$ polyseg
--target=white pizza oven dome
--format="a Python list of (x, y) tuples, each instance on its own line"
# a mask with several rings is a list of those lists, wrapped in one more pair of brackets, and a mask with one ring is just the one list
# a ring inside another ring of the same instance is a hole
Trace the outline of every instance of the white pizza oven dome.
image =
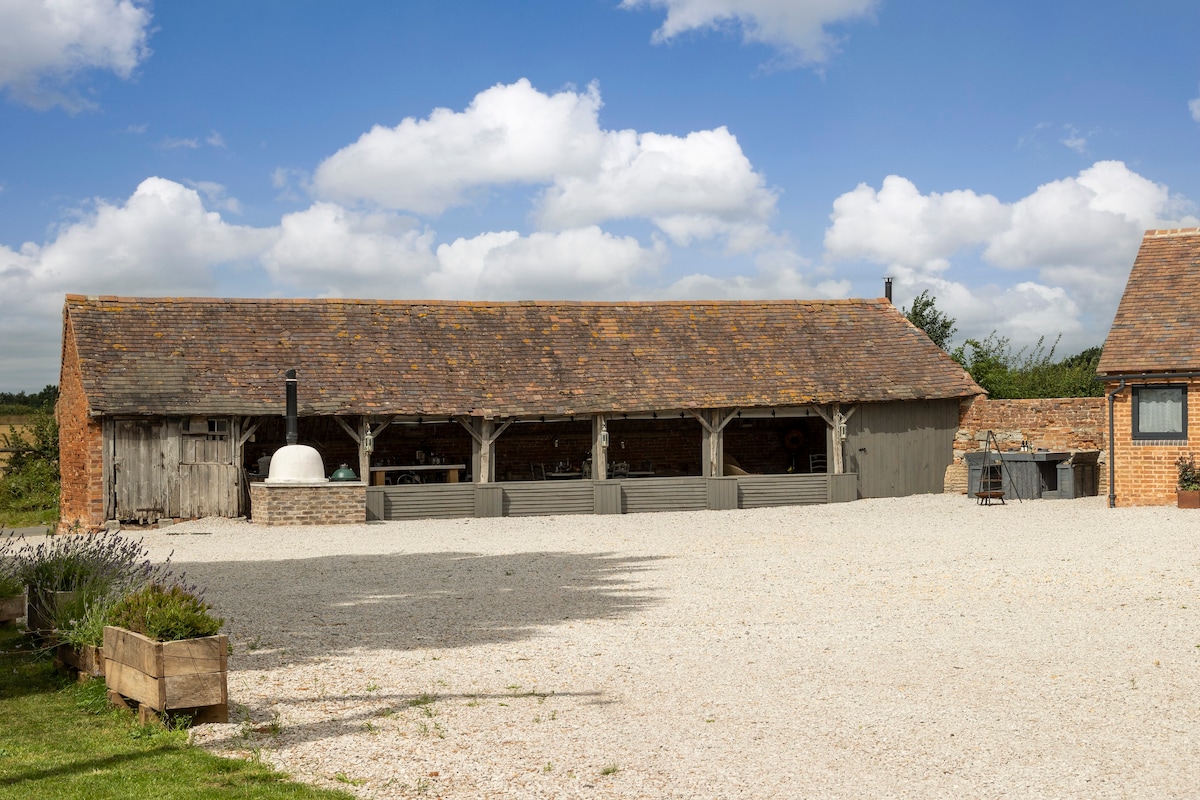
[(327, 483), (322, 459), (318, 451), (308, 445), (285, 445), (273, 454), (271, 459), (268, 476), (265, 482), (271, 484)]

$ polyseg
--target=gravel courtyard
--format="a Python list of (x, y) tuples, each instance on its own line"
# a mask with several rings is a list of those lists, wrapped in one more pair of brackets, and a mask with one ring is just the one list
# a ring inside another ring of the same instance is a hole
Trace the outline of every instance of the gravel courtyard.
[(980, 507), (961, 495), (930, 496), (754, 511), (404, 522), (317, 528), (270, 528), (210, 518), (145, 533), (145, 545), (204, 585), (232, 640), (230, 691), (234, 723), (197, 727), (195, 740), (218, 752), (266, 759), (299, 779), (372, 797), (531, 798), (1195, 797), (1200, 782), (1200, 513), (1167, 508), (1107, 510), (1104, 498)]

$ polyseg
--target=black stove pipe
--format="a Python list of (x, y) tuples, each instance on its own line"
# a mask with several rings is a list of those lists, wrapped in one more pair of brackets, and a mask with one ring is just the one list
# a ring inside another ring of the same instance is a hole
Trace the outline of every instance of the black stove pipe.
[(894, 301), (893, 300), (892, 290), (893, 278), (889, 277), (885, 277), (884, 282), (885, 294), (885, 298), (890, 302)]
[(286, 444), (290, 446), (298, 444), (298, 410), (296, 369), (290, 369), (285, 372), (286, 384), (286, 407), (285, 438)]

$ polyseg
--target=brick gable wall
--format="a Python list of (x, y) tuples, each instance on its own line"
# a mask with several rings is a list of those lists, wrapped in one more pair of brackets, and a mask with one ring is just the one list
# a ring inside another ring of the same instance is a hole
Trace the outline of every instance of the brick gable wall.
[[(1116, 506), (1176, 505), (1177, 472), (1176, 461), (1179, 456), (1200, 455), (1199, 435), (1191, 433), (1189, 442), (1168, 445), (1135, 443), (1132, 437), (1132, 393), (1129, 386), (1116, 395), (1114, 405), (1114, 430)], [(1189, 429), (1194, 432), (1200, 423), (1200, 380), (1193, 379), (1187, 383), (1189, 406)], [(1109, 391), (1116, 387), (1110, 384)]]
[(104, 522), (103, 436), (101, 423), (89, 415), (89, 405), (82, 381), (78, 352), (68, 318), (64, 332), (63, 361), (60, 374), (59, 398), (56, 408), (56, 417), (59, 428), (60, 506), (60, 529), (68, 528), (77, 521), (86, 528), (95, 528)]

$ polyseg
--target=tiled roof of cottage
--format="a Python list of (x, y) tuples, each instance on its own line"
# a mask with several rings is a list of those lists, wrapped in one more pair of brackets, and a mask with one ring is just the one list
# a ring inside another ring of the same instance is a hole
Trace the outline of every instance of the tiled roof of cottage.
[(1200, 371), (1200, 228), (1147, 231), (1134, 264), (1104, 347), (1098, 370), (1101, 375), (1127, 373), (1154, 373), (1172, 371)]
[(966, 373), (886, 300), (597, 303), (585, 302), (465, 302), (87, 297), (67, 296), (65, 330), (77, 344), (83, 382), (92, 414), (280, 414), (284, 403), (284, 370), (297, 368), (301, 414), (457, 414), (508, 416), (798, 405), (812, 403), (952, 398), (982, 393)]

